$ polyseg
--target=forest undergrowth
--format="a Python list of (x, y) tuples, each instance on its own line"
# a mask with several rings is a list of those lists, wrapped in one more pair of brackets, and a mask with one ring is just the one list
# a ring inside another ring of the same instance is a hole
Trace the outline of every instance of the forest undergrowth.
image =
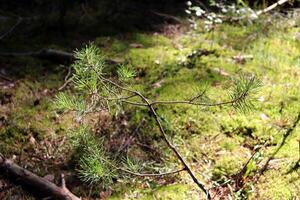
[[(291, 16), (271, 15), (262, 16), (251, 24), (222, 23), (209, 32), (201, 29), (194, 30), (182, 25), (166, 25), (161, 32), (141, 32), (97, 37), (93, 42), (101, 51), (105, 57), (136, 71), (132, 87), (156, 100), (178, 100), (185, 99), (200, 91), (205, 90), (207, 99), (224, 100), (229, 96), (228, 89), (232, 84), (232, 80), (243, 74), (252, 74), (260, 79), (262, 85), (253, 98), (253, 108), (244, 112), (226, 106), (204, 107), (184, 105), (164, 106), (158, 109), (168, 135), (195, 172), (197, 177), (209, 187), (212, 195), (217, 199), (297, 199), (300, 189), (299, 171), (300, 161), (300, 131), (296, 124), (300, 111), (300, 53), (300, 18), (296, 14)], [(59, 181), (60, 173), (65, 172), (71, 190), (79, 196), (104, 199), (197, 199), (201, 193), (185, 173), (180, 173), (175, 176), (154, 177), (124, 176), (107, 180), (108, 185), (92, 186), (82, 184), (77, 174), (77, 169), (80, 153), (72, 148), (73, 129), (80, 126), (80, 120), (70, 112), (63, 115), (54, 108), (53, 103), (59, 88), (64, 84), (69, 73), (69, 66), (56, 66), (29, 58), (19, 58), (5, 62), (0, 80), (0, 152), (24, 167), (55, 182)], [(133, 168), (138, 166), (147, 171), (170, 171), (178, 166), (176, 159), (165, 146), (146, 109), (134, 109), (129, 107), (126, 112), (115, 109), (113, 114), (103, 111), (89, 115), (84, 119), (90, 126), (94, 137), (103, 139), (101, 145), (112, 152), (125, 152), (127, 161)], [(31, 199), (28, 195), (18, 187), (0, 180), (0, 199), (10, 199), (14, 196), (18, 199)], [(108, 65), (107, 73), (115, 74), (117, 65)], [(72, 89), (68, 84), (63, 90), (72, 93)], [(27, 65), (19, 66), (25, 60)], [(94, 140), (88, 137), (89, 142)]]

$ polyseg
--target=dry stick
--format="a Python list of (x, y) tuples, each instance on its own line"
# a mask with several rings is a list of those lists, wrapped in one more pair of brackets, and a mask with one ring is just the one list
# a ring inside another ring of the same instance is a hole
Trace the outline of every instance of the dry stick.
[[(158, 116), (152, 105), (148, 102), (149, 109), (150, 109), (154, 116), (157, 124), (159, 127), (160, 131), (162, 134), (165, 141), (170, 149), (175, 153), (177, 157), (181, 162), (184, 165), (185, 169), (191, 177), (193, 179), (194, 183), (196, 183), (199, 188), (206, 194), (207, 199), (211, 199), (211, 197), (209, 191), (205, 188), (204, 184), (200, 183), (191, 169), (188, 165), (187, 163), (182, 156), (177, 150), (171, 143), (168, 139), (166, 134), (162, 126)], [(145, 99), (146, 101), (148, 100), (146, 99)]]
[[(239, 172), (235, 175), (233, 176), (234, 180), (234, 183), (235, 181), (236, 185), (240, 185), (241, 182), (242, 184), (243, 185), (238, 187), (240, 188), (243, 188), (244, 187), (244, 183), (242, 182), (242, 178), (245, 173), (247, 169), (247, 167), (250, 162), (259, 151), (263, 147), (267, 144), (265, 143), (264, 145), (257, 148), (256, 148), (250, 157)], [(232, 181), (231, 179), (230, 181)]]
[(244, 165), (242, 169), (241, 169), (239, 173), (237, 173), (237, 176), (241, 176), (242, 175), (246, 172), (247, 168), (247, 167), (250, 162), (259, 151), (263, 146), (259, 147), (256, 149), (255, 150), (252, 154), (251, 156)]
[(44, 59), (53, 60), (57, 60), (70, 61), (70, 62), (74, 60), (74, 56), (72, 53), (66, 52), (60, 50), (50, 49), (40, 49), (42, 50), (27, 52), (9, 52), (11, 53), (4, 52), (0, 52), (0, 56), (14, 56), (12, 57), (19, 56), (30, 56), (39, 58)]
[(10, 179), (14, 181), (20, 181), (23, 185), (30, 186), (34, 191), (38, 191), (42, 194), (48, 195), (56, 199), (63, 200), (80, 200), (80, 198), (76, 196), (72, 193), (65, 187), (65, 183), (63, 175), (62, 176), (62, 187), (58, 187), (53, 183), (42, 177), (40, 177), (25, 169), (15, 164), (10, 160), (4, 158), (0, 153), (0, 173), (6, 175)]
[(68, 70), (67, 75), (65, 77), (64, 82), (62, 86), (58, 88), (58, 91), (60, 91), (64, 89), (72, 80), (72, 78), (69, 78), (71, 74), (71, 70), (72, 72), (71, 67), (69, 67)]
[[(22, 52), (0, 52), (0, 56), (7, 57), (18, 57), (25, 56), (33, 57), (46, 60), (50, 60), (51, 61), (67, 63), (72, 62), (76, 59), (74, 54), (69, 52), (61, 51), (63, 50), (49, 49), (45, 48), (36, 51)], [(115, 65), (119, 64), (119, 62), (111, 59), (106, 59), (105, 62), (110, 65)]]
[(279, 0), (279, 1), (264, 9), (257, 12), (255, 13), (258, 15), (260, 15), (268, 12), (272, 10), (278, 6), (282, 5), (288, 2), (290, 0)]
[(152, 10), (151, 12), (158, 16), (164, 17), (164, 18), (173, 20), (175, 22), (179, 24), (182, 24), (183, 21), (177, 17), (173, 16), (168, 14), (162, 13), (155, 11)]
[(5, 33), (0, 36), (0, 40), (4, 39), (4, 38), (12, 32), (13, 32), (16, 27), (22, 22), (22, 18), (18, 18), (18, 21), (15, 23), (17, 24), (15, 24)]
[(189, 102), (193, 102), (203, 96), (206, 92), (207, 88), (205, 88), (202, 92), (190, 99)]
[(267, 170), (269, 163), (275, 156), (284, 145), (287, 139), (294, 130), (300, 121), (300, 113), (299, 113), (295, 121), (291, 127), (287, 130), (283, 137), (282, 141), (278, 147), (267, 160), (263, 167), (262, 168), (259, 173), (259, 177), (261, 175)]
[(12, 82), (13, 80), (8, 77), (7, 77), (4, 75), (0, 73), (0, 78), (6, 81)]

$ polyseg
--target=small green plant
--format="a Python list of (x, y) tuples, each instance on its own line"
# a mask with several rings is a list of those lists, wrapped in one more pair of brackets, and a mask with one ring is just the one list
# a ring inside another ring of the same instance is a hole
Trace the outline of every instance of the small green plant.
[(104, 184), (109, 185), (112, 183), (112, 177), (114, 177), (114, 174), (110, 167), (101, 155), (102, 154), (94, 154), (94, 155), (90, 152), (86, 152), (87, 156), (86, 157), (82, 157), (79, 162), (79, 168), (78, 170), (79, 176), (83, 181), (88, 183), (91, 184), (96, 184), (100, 183)]
[(257, 79), (253, 76), (243, 76), (236, 81), (227, 101), (222, 102), (212, 101), (207, 103), (207, 98), (202, 98), (206, 95), (205, 90), (193, 95), (190, 99), (167, 101), (158, 101), (152, 100), (130, 86), (130, 83), (136, 72), (125, 66), (121, 66), (117, 72), (118, 76), (113, 76), (104, 72), (106, 67), (104, 59), (100, 50), (95, 45), (91, 44), (79, 51), (76, 51), (76, 61), (73, 65), (74, 73), (71, 79), (75, 90), (74, 95), (58, 94), (56, 101), (57, 108), (75, 111), (80, 117), (103, 110), (112, 111), (112, 107), (119, 107), (119, 105), (128, 104), (137, 107), (142, 107), (147, 108), (160, 132), (162, 139), (173, 153), (182, 166), (180, 169), (170, 172), (159, 174), (144, 174), (133, 172), (127, 169), (133, 169), (137, 172), (136, 164), (127, 159), (126, 163), (128, 167), (125, 169), (114, 164), (113, 160), (109, 158), (106, 154), (102, 144), (97, 142), (97, 139), (93, 137), (84, 129), (80, 129), (74, 136), (74, 146), (80, 148), (83, 156), (79, 161), (79, 176), (84, 181), (93, 184), (101, 181), (111, 183), (112, 179), (116, 174), (117, 169), (126, 173), (137, 176), (158, 176), (174, 174), (185, 170), (195, 183), (205, 194), (208, 199), (212, 199), (204, 184), (197, 179), (192, 169), (176, 147), (173, 145), (166, 132), (166, 119), (163, 119), (158, 113), (159, 106), (168, 105), (175, 105), (179, 104), (195, 106), (202, 106), (207, 107), (224, 105), (233, 106), (243, 110), (247, 110), (253, 105), (247, 100), (259, 85)]
[(77, 168), (78, 175), (81, 180), (89, 184), (101, 184), (105, 187), (110, 185), (114, 177), (116, 177), (115, 168), (111, 167), (113, 162), (106, 152), (103, 147), (103, 139), (95, 137), (91, 132), (87, 126), (82, 126), (70, 133), (70, 137), (72, 145), (76, 151), (79, 156), (79, 160)]

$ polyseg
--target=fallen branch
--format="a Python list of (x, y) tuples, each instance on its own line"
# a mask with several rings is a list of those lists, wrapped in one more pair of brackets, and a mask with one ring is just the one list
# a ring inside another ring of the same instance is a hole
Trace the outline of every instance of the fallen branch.
[(0, 73), (0, 79), (2, 79), (9, 82), (12, 82), (13, 80), (5, 75)]
[(41, 59), (49, 60), (57, 62), (73, 62), (74, 60), (75, 59), (73, 54), (71, 53), (66, 52), (58, 50), (52, 49), (40, 49), (42, 50), (27, 52), (12, 52), (8, 53), (4, 52), (0, 52), (0, 56), (14, 57), (23, 56), (35, 57)]
[(158, 16), (168, 19), (170, 19), (174, 21), (175, 23), (182, 24), (183, 21), (177, 17), (173, 16), (168, 14), (162, 13), (155, 11), (152, 10), (151, 12)]
[(272, 10), (278, 6), (282, 5), (288, 2), (290, 0), (279, 0), (279, 1), (273, 4), (266, 8), (256, 12), (257, 17), (258, 16), (262, 14), (266, 13)]
[(292, 125), (286, 132), (283, 136), (283, 138), (280, 144), (277, 148), (271, 155), (267, 160), (259, 172), (259, 176), (263, 175), (264, 173), (268, 168), (270, 161), (274, 159), (274, 158), (283, 146), (285, 145), (286, 141), (291, 134), (295, 129), (300, 121), (300, 113), (299, 113), (296, 119)]
[[(59, 50), (53, 49), (49, 49), (45, 48), (37, 51), (23, 52), (0, 52), (0, 56), (5, 57), (18, 57), (22, 56), (27, 57), (35, 57), (41, 59), (48, 60), (60, 63), (72, 63), (75, 59), (74, 54), (72, 53), (67, 52)], [(116, 65), (120, 63), (114, 60), (108, 59), (105, 62), (110, 65)]]
[(13, 163), (13, 161), (6, 159), (0, 154), (0, 174), (4, 175), (9, 179), (14, 182), (18, 182), (19, 183), (23, 186), (25, 186), (29, 187), (35, 191), (33, 192), (39, 192), (44, 195), (53, 197), (54, 199), (65, 200), (80, 200), (80, 198), (76, 196), (72, 193), (66, 188), (65, 183), (64, 177), (62, 174), (62, 185), (63, 186), (59, 187), (53, 183), (44, 178), (40, 177), (25, 169)]

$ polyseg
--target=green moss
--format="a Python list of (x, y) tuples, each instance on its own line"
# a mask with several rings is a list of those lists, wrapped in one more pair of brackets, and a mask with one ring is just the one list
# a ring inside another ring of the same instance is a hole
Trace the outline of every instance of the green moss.
[(234, 141), (233, 141), (230, 139), (227, 138), (223, 140), (220, 145), (221, 145), (222, 148), (227, 151), (231, 151), (231, 152), (236, 149), (236, 147), (239, 145)]
[(273, 171), (267, 172), (261, 179), (257, 188), (251, 195), (249, 199), (270, 199), (274, 200), (289, 199), (293, 199), (298, 197), (299, 189), (299, 177), (297, 173), (293, 173), (291, 174), (278, 176), (278, 171)]
[[(207, 95), (210, 101), (217, 102), (228, 100), (231, 79), (237, 77), (239, 73), (249, 73), (257, 75), (262, 81), (263, 86), (255, 97), (255, 109), (247, 113), (241, 113), (233, 108), (224, 106), (210, 108), (185, 105), (177, 105), (157, 107), (157, 111), (161, 116), (168, 135), (195, 171), (203, 171), (201, 165), (215, 181), (229, 177), (239, 171), (251, 154), (253, 147), (269, 141), (270, 145), (261, 150), (264, 160), (278, 147), (286, 130), (293, 122), (300, 109), (300, 80), (300, 60), (299, 56), (300, 44), (295, 38), (295, 34), (300, 31), (299, 27), (292, 27), (279, 21), (271, 25), (267, 20), (262, 19), (250, 25), (222, 24), (211, 33), (192, 31), (183, 35), (178, 35), (171, 39), (159, 34), (141, 33), (135, 33), (124, 36), (98, 37), (95, 42), (110, 59), (120, 59), (137, 71), (136, 81), (132, 87), (142, 92), (154, 100), (188, 100), (208, 85)], [(12, 90), (13, 96), (13, 106), (7, 118), (16, 125), (6, 125), (0, 132), (0, 151), (13, 153), (21, 146), (27, 143), (29, 135), (34, 135), (37, 140), (42, 140), (51, 133), (64, 134), (69, 127), (73, 126), (72, 116), (67, 116), (58, 122), (55, 115), (51, 110), (51, 96), (41, 96), (41, 91), (47, 88), (51, 90), (60, 86), (65, 73), (52, 73), (42, 76), (44, 68), (38, 68), (34, 71), (30, 66), (25, 68), (25, 72), (31, 74), (18, 82), (16, 88)], [(300, 136), (299, 128), (296, 128), (286, 141), (284, 145), (274, 158), (284, 160), (265, 173), (260, 181), (252, 186), (253, 192), (249, 199), (291, 199), (297, 196), (299, 181), (298, 171), (287, 174), (291, 163), (298, 161), (298, 140)], [(112, 189), (118, 192), (109, 199), (197, 199), (199, 194), (193, 190), (193, 183), (162, 186), (151, 179), (149, 187), (139, 188), (135, 186), (123, 190), (121, 184)], [(168, 161), (177, 161), (165, 147), (158, 129), (146, 109), (137, 109), (127, 106), (131, 112), (130, 117), (130, 126), (135, 127), (144, 117), (147, 122), (139, 132), (141, 137), (154, 139), (153, 144), (164, 150)], [(236, 62), (233, 57), (239, 55), (252, 55), (254, 59), (248, 59), (243, 63)], [(34, 106), (34, 100), (41, 97), (40, 105)], [(181, 173), (179, 182), (183, 183), (187, 178)], [(210, 52), (203, 55), (190, 56), (197, 52)], [(29, 60), (28, 64), (33, 63), (40, 66), (39, 61)], [(206, 164), (205, 159), (210, 160), (212, 164)], [(132, 155), (140, 152), (131, 150)]]
[(225, 152), (222, 152), (222, 154), (218, 160), (217, 160), (212, 173), (213, 174), (212, 177), (213, 180), (218, 181), (226, 177), (229, 177), (239, 172), (242, 166), (245, 159), (239, 156), (244, 155), (240, 152), (236, 151), (234, 152), (229, 154)]
[(143, 200), (157, 199), (162, 200), (179, 200), (184, 199), (191, 200), (199, 198), (199, 193), (189, 186), (187, 185), (179, 184), (175, 184), (177, 185), (162, 186), (155, 189), (148, 189), (134, 190), (130, 191), (126, 190), (126, 195), (113, 196), (113, 197), (108, 198), (109, 200), (126, 199), (135, 199), (137, 198)]
[(128, 44), (119, 40), (114, 40), (111, 45), (111, 50), (116, 53), (121, 53), (128, 49)]
[(171, 46), (171, 40), (167, 38), (162, 35), (156, 34), (157, 35), (147, 34), (139, 33), (135, 33), (134, 35), (133, 33), (132, 40), (133, 42), (138, 44), (142, 44), (145, 48), (156, 46), (154, 47), (161, 46)]

